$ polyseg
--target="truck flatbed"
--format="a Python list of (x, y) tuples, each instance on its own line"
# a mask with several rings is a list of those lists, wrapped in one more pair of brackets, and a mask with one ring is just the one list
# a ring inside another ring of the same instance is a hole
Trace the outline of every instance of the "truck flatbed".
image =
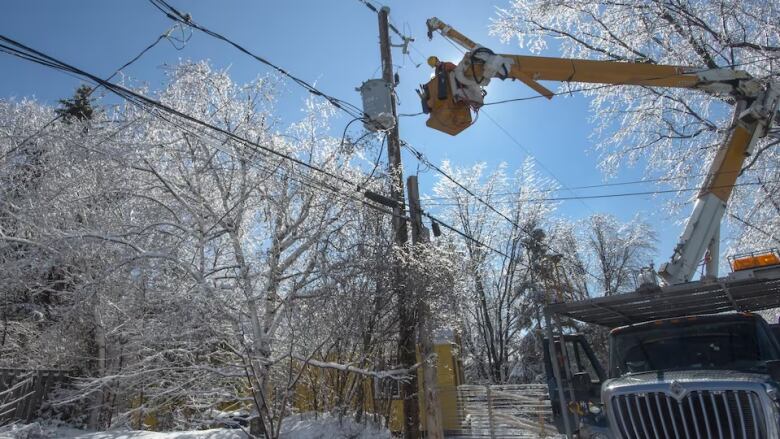
[(549, 304), (546, 308), (546, 313), (566, 316), (578, 321), (612, 328), (627, 325), (656, 320), (734, 311), (739, 312), (751, 312), (780, 307), (780, 267), (775, 266), (744, 272), (735, 272), (728, 276), (714, 280), (693, 282), (665, 287), (649, 291), (644, 291), (594, 298), (581, 301)]

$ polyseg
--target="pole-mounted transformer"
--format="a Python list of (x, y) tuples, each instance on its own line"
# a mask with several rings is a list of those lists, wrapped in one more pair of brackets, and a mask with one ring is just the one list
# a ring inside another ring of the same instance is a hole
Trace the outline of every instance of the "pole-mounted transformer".
[(363, 111), (366, 117), (364, 121), (364, 126), (367, 130), (375, 132), (391, 130), (396, 124), (396, 119), (393, 112), (393, 105), (392, 101), (393, 85), (389, 82), (382, 79), (371, 79), (364, 82), (358, 90), (361, 95), (363, 106)]

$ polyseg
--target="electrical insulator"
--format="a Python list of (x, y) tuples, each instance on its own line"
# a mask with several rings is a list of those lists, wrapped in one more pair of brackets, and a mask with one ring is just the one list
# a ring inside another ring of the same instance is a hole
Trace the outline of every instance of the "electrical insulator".
[(358, 90), (361, 94), (363, 105), (363, 112), (367, 118), (364, 122), (364, 127), (368, 130), (373, 132), (390, 130), (395, 126), (396, 122), (393, 112), (392, 97), (393, 89), (393, 85), (382, 79), (372, 79), (364, 82)]

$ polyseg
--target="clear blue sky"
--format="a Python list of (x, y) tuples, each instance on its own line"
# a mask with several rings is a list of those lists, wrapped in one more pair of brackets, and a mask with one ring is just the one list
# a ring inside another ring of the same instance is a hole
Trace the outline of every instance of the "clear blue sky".
[[(380, 75), (376, 16), (356, 0), (218, 1), (197, 1), (170, 0), (178, 9), (191, 13), (196, 21), (227, 36), (332, 95), (359, 105), (360, 99), (355, 89), (363, 80)], [(520, 147), (485, 117), (456, 138), (427, 129), (422, 117), (401, 119), (401, 136), (436, 162), (449, 158), (454, 164), (466, 166), (484, 160), (492, 167), (503, 161), (516, 168), (526, 157), (525, 148), (565, 186), (578, 186), (603, 183), (591, 142), (586, 98), (575, 96), (551, 100), (538, 100), (488, 107), (488, 114), (524, 146)], [(146, 1), (94, 0), (66, 1), (17, 0), (4, 2), (4, 12), (0, 17), (0, 33), (99, 75), (109, 75), (171, 26), (170, 20)], [(400, 77), (400, 113), (417, 113), (420, 107), (415, 88), (431, 76), (422, 54), (458, 61), (461, 54), (439, 37), (429, 42), (425, 35), (425, 19), (436, 15), (474, 40), (501, 53), (524, 53), (523, 49), (488, 35), (488, 27), (497, 7), (507, 6), (508, 0), (454, 1), (450, 0), (384, 1), (391, 9), (391, 21), (417, 39), (409, 59), (396, 49), (393, 55)], [(269, 69), (221, 42), (196, 32), (183, 50), (177, 50), (165, 41), (124, 72), (131, 77), (148, 83), (151, 88), (161, 87), (163, 67), (185, 59), (195, 60), (208, 59), (216, 68), (229, 68), (234, 81), (246, 82)], [(558, 214), (571, 218), (580, 218), (596, 212), (606, 212), (626, 221), (638, 213), (657, 229), (660, 239), (656, 264), (667, 259), (682, 228), (658, 212), (663, 199), (634, 197), (563, 202)], [(59, 98), (71, 96), (80, 80), (0, 53), (0, 98), (34, 97), (41, 102), (54, 103)], [(290, 82), (279, 102), (280, 117), (286, 121), (294, 121), (307, 94)], [(531, 91), (518, 83), (493, 83), (488, 91), (490, 100), (532, 95)], [(653, 190), (649, 185), (575, 191), (580, 195), (628, 191)], [(431, 172), (419, 175), (423, 192), (429, 191), (436, 175)], [(616, 179), (631, 180), (641, 177), (641, 170), (626, 169)], [(413, 157), (404, 156), (406, 175), (417, 170)], [(333, 127), (339, 136), (346, 119), (339, 119)]]

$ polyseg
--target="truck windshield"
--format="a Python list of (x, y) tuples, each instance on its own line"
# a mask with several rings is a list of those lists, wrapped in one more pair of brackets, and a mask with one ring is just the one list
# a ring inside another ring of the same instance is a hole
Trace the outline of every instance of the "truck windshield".
[(756, 372), (766, 372), (765, 361), (778, 359), (777, 347), (771, 338), (766, 326), (753, 319), (739, 320), (725, 319), (719, 322), (707, 321), (701, 322), (691, 321), (683, 323), (649, 327), (629, 328), (612, 335), (610, 362), (610, 377), (617, 377), (627, 374), (654, 371), (705, 369), (738, 370)]

